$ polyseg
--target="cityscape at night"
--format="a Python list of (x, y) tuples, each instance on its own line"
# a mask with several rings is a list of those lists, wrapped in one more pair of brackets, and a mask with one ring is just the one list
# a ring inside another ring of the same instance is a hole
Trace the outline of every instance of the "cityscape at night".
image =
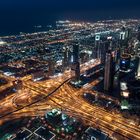
[[(42, 0), (38, 1), (28, 0), (22, 1), (13, 0), (13, 4), (8, 0), (0, 2), (0, 14), (1, 18), (0, 29), (0, 140), (140, 140), (140, 14), (140, 3), (136, 0), (125, 0), (119, 1), (108, 0), (108, 2), (93, 0), (83, 0), (74, 2), (74, 0), (66, 2), (61, 0), (60, 3), (55, 0), (51, 2)], [(47, 23), (45, 18), (49, 18)]]

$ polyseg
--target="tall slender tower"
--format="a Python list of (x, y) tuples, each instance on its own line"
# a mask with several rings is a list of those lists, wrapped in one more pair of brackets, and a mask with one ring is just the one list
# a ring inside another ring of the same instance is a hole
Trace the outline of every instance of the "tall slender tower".
[(97, 33), (95, 36), (95, 44), (93, 48), (92, 55), (94, 59), (100, 58), (100, 34)]
[(63, 62), (63, 69), (65, 69), (68, 65), (68, 47), (64, 47), (63, 50), (63, 57), (64, 55)]
[(101, 46), (102, 44), (101, 49), (101, 63), (104, 64), (105, 62), (106, 56), (106, 52), (107, 54), (110, 44), (108, 40), (104, 42), (102, 42)]
[(111, 51), (108, 51), (106, 54), (105, 68), (104, 77), (104, 90), (106, 91), (110, 91), (113, 87), (114, 73), (114, 68), (113, 57)]
[(138, 31), (137, 39), (140, 41), (140, 28), (139, 26)]
[(73, 45), (73, 64), (72, 64), (74, 69), (71, 70), (74, 70), (75, 74), (75, 80), (80, 80), (80, 69), (79, 56), (79, 44), (74, 43), (76, 44)]
[(49, 68), (48, 72), (49, 76), (53, 76), (55, 72), (55, 62), (53, 60), (49, 60), (48, 63)]
[(140, 79), (140, 57), (139, 55), (139, 59), (138, 62), (139, 60), (138, 65), (136, 74), (136, 78), (139, 79)]
[(79, 45), (78, 44), (74, 44), (73, 47), (73, 61), (75, 62), (79, 62)]

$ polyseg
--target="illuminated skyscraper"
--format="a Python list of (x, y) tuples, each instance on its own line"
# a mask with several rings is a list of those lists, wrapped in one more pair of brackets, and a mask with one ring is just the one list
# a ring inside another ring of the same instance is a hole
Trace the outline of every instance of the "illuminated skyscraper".
[(100, 34), (97, 34), (95, 37), (95, 46), (97, 49), (97, 58), (100, 59), (101, 59), (101, 48), (102, 50), (101, 46), (102, 48), (101, 43), (101, 38)]
[(139, 59), (138, 62), (139, 60), (138, 65), (136, 74), (136, 78), (139, 79), (140, 79), (140, 57), (139, 55)]
[(73, 58), (72, 69), (75, 73), (75, 77), (74, 75), (75, 79), (75, 80), (79, 80), (80, 78), (80, 69), (79, 56), (79, 45), (78, 44), (74, 44), (73, 47)]
[(121, 52), (122, 52), (126, 51), (124, 50), (128, 48), (128, 41), (131, 36), (130, 30), (125, 28), (124, 26), (121, 30), (120, 35), (120, 46)]
[(79, 45), (78, 44), (74, 44), (73, 47), (73, 62), (79, 62)]
[(137, 38), (140, 42), (140, 26), (138, 29), (138, 34)]
[(120, 70), (122, 71), (126, 71), (126, 72), (130, 69), (130, 65), (131, 57), (129, 54), (122, 54), (120, 62)]
[(126, 34), (125, 29), (124, 27), (120, 33), (120, 40), (122, 40), (122, 41), (126, 39)]
[(63, 47), (63, 51), (62, 49), (63, 53), (63, 70), (65, 70), (65, 68), (68, 68), (73, 60), (73, 57), (72, 48), (68, 43), (67, 46)]
[(108, 51), (106, 54), (105, 68), (104, 77), (104, 90), (107, 91), (111, 90), (113, 87), (114, 73), (115, 69), (113, 68), (115, 67), (113, 61), (113, 57), (111, 51)]
[(92, 54), (94, 59), (100, 58), (100, 53), (101, 55), (100, 50), (100, 34), (96, 34), (95, 37), (95, 46), (94, 46)]
[(107, 54), (110, 44), (110, 42), (108, 40), (102, 43), (101, 44), (100, 50), (101, 54), (100, 60), (101, 58), (101, 63), (104, 64), (105, 62), (106, 56), (106, 52)]

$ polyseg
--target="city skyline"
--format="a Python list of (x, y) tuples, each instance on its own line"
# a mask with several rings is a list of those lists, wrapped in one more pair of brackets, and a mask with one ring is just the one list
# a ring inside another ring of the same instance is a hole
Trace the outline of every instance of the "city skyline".
[(0, 14), (1, 18), (0, 25), (0, 140), (93, 140), (140, 140), (140, 16), (140, 2), (137, 0), (76, 0), (67, 0), (49, 0), (6, 0), (0, 2)]

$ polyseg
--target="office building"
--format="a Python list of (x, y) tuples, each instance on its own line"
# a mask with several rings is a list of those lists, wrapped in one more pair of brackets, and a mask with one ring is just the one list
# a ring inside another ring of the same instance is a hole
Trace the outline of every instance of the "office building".
[(139, 26), (138, 31), (137, 39), (140, 41), (140, 28)]
[(140, 79), (140, 56), (139, 56), (138, 60), (139, 58), (138, 63), (136, 74), (136, 79)]
[(113, 87), (114, 75), (115, 71), (114, 73), (115, 69), (115, 65), (113, 61), (113, 57), (111, 51), (109, 50), (106, 54), (105, 68), (104, 75), (104, 90), (106, 91), (110, 91)]
[(72, 53), (71, 46), (67, 46), (63, 47), (63, 51), (62, 49), (63, 53), (63, 63), (62, 61), (63, 65), (63, 67), (64, 71), (67, 67), (69, 67), (71, 63), (72, 60), (73, 62), (72, 57)]
[(105, 133), (97, 129), (90, 127), (86, 130), (85, 131), (85, 132), (82, 137), (82, 140), (107, 140), (108, 139), (108, 135)]
[(121, 31), (123, 32), (120, 32), (120, 40), (125, 40), (126, 38), (125, 34), (126, 36), (125, 31)]
[(131, 29), (123, 27), (121, 30), (120, 35), (120, 40), (124, 40), (132, 38), (131, 37), (132, 33)]
[(63, 70), (65, 70), (65, 69), (68, 65), (68, 47), (64, 47), (63, 50), (63, 55), (64, 59), (63, 57), (63, 63), (62, 61), (63, 65)]
[(128, 54), (123, 54), (121, 55), (120, 66), (120, 71), (122, 71), (126, 72), (130, 70), (130, 66), (131, 56)]
[(95, 37), (95, 47), (93, 49), (93, 55), (94, 59), (98, 58), (99, 60), (101, 57), (100, 44), (101, 42), (100, 41), (101, 37), (100, 34), (96, 34)]
[(75, 43), (73, 46), (73, 62), (79, 62), (79, 44)]
[(97, 59), (97, 49), (95, 45), (92, 50), (92, 57), (93, 59)]
[(108, 40), (102, 43), (101, 44), (100, 50), (101, 54), (101, 58), (99, 59), (101, 59), (101, 63), (104, 64), (105, 64), (106, 54), (108, 51), (110, 44), (110, 42)]
[(53, 76), (55, 73), (55, 62), (53, 60), (49, 60), (48, 63), (48, 74), (49, 76)]
[(74, 71), (74, 74), (75, 80), (78, 80), (76, 81), (80, 80), (80, 69), (79, 56), (79, 45), (78, 44), (74, 44), (73, 47), (73, 60), (72, 67), (72, 71)]

